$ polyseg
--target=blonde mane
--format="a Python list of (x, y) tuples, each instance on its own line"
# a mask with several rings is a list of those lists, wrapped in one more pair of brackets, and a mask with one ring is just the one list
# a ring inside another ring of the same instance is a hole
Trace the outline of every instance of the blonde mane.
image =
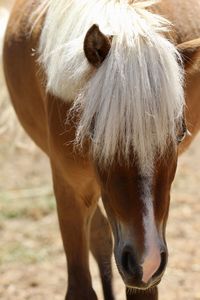
[[(91, 138), (92, 152), (94, 157), (104, 164), (110, 163), (116, 156), (129, 163), (130, 153), (134, 152), (143, 171), (151, 168), (154, 157), (157, 153), (163, 153), (169, 140), (175, 143), (176, 139), (177, 126), (180, 126), (183, 112), (184, 100), (182, 84), (183, 79), (182, 68), (179, 64), (180, 57), (174, 45), (164, 37), (164, 32), (169, 30), (169, 22), (161, 17), (148, 11), (146, 7), (155, 3), (156, 1), (95, 0), (84, 0), (80, 1), (74, 0), (43, 0), (34, 14), (47, 12), (40, 40), (40, 61), (44, 68), (47, 76), (47, 90), (65, 101), (74, 101), (73, 110), (81, 112), (81, 118), (78, 125), (76, 141), (79, 145), (87, 138)], [(83, 50), (83, 44), (86, 33), (93, 24), (99, 25), (100, 29), (104, 34), (113, 36), (111, 49), (106, 59), (97, 70), (88, 63)]]

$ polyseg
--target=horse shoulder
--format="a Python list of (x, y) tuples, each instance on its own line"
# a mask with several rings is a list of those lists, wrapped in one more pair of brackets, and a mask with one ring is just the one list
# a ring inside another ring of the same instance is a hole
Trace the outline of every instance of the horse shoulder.
[(172, 37), (175, 43), (181, 43), (195, 39), (200, 36), (200, 4), (199, 0), (160, 0), (153, 9), (153, 11), (162, 15), (168, 19), (173, 24), (172, 31)]
[(30, 1), (22, 0), (17, 0), (14, 6), (9, 20), (5, 37), (3, 55), (4, 72), (11, 100), (20, 121), (24, 128), (34, 141), (46, 152), (48, 153), (46, 135), (47, 137), (46, 129), (44, 99), (45, 93), (43, 85), (44, 77), (37, 62), (37, 57), (36, 50), (38, 46), (40, 31), (40, 25), (36, 26), (33, 33), (30, 35), (30, 29), (29, 16), (31, 9)]

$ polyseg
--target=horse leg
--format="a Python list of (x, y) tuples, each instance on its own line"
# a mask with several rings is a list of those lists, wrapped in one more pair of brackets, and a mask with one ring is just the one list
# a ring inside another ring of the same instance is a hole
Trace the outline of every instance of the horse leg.
[(56, 197), (59, 222), (65, 251), (67, 259), (68, 281), (68, 288), (65, 300), (97, 300), (97, 297), (93, 289), (89, 269), (89, 245), (88, 236), (90, 220), (96, 206), (96, 203), (91, 204), (92, 207), (87, 207), (84, 203), (83, 199), (80, 199), (75, 192), (59, 174), (53, 169), (53, 174), (54, 192)]
[(113, 248), (112, 245), (112, 237), (110, 228), (108, 222), (106, 218), (102, 213), (98, 206), (92, 219), (91, 225), (90, 244), (90, 249), (93, 255), (97, 262), (100, 272), (101, 279), (103, 288), (104, 298), (106, 300), (114, 300), (112, 288), (112, 269), (111, 260)]
[(139, 291), (133, 292), (127, 288), (126, 290), (126, 294), (127, 300), (158, 300), (158, 289), (159, 288), (155, 287), (147, 291)]

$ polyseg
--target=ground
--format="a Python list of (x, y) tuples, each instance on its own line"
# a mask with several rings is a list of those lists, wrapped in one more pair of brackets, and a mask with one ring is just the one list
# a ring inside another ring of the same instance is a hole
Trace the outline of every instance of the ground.
[[(0, 164), (1, 168), (0, 177), (0, 268), (1, 283), (0, 288), (0, 299), (7, 300), (27, 300), (31, 299), (38, 300), (62, 300), (65, 292), (67, 278), (65, 264), (65, 259), (58, 226), (55, 203), (52, 190), (50, 170), (48, 160), (40, 150), (36, 148), (16, 123), (14, 116), (10, 107), (5, 111), (4, 107), (8, 100), (2, 72), (2, 66), (0, 62), (0, 156)], [(200, 277), (200, 185), (200, 136), (198, 136), (191, 147), (180, 159), (177, 174), (173, 186), (170, 213), (167, 229), (167, 239), (170, 254), (168, 268), (160, 286), (160, 300), (200, 300), (200, 289), (199, 285)], [(123, 283), (119, 276), (115, 265), (113, 265), (115, 288), (115, 293), (117, 300), (125, 300)], [(91, 256), (91, 269), (94, 286), (99, 296), (99, 300), (103, 300), (98, 272), (95, 262)], [(0, 1), (0, 44), (4, 18), (6, 20), (6, 11), (1, 8), (9, 5), (11, 1)]]

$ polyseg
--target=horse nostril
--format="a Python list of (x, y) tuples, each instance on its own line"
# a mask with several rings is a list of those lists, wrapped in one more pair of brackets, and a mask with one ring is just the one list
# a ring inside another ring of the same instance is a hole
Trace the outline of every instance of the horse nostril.
[(122, 258), (121, 262), (123, 269), (124, 275), (128, 275), (129, 276), (136, 281), (140, 282), (142, 278), (143, 273), (142, 271), (142, 267), (138, 264), (133, 252), (131, 248), (130, 250), (127, 246), (122, 253)]
[(133, 262), (133, 258), (132, 260), (130, 252), (126, 250), (126, 251), (123, 252), (122, 257), (122, 264), (124, 271), (127, 271), (125, 272), (129, 274), (133, 273), (133, 272), (131, 264)]
[(164, 271), (166, 267), (167, 263), (167, 253), (166, 251), (162, 251), (161, 254), (161, 262), (159, 267), (155, 274), (154, 273), (153, 277), (159, 277)]

